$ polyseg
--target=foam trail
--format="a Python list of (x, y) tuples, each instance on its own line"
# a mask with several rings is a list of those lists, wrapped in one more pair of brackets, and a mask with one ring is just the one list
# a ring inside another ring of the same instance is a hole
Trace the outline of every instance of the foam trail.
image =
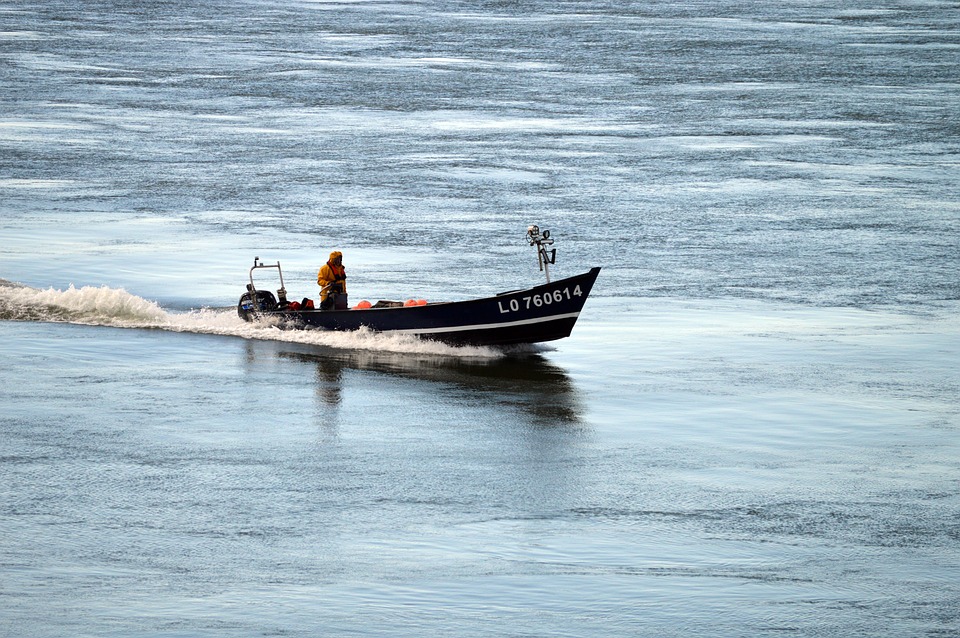
[(131, 294), (122, 289), (115, 289), (104, 286), (99, 288), (87, 286), (80, 288), (72, 286), (65, 290), (40, 290), (0, 280), (0, 319), (16, 321), (55, 321), (127, 327), (154, 327), (171, 317), (157, 304)]
[(86, 286), (79, 288), (71, 286), (65, 290), (40, 290), (0, 280), (0, 320), (61, 322), (138, 329), (160, 329), (169, 331), (232, 336), (250, 339), (270, 340), (343, 349), (356, 349), (454, 357), (493, 359), (503, 357), (506, 351), (489, 347), (457, 347), (404, 335), (386, 335), (367, 330), (344, 332), (312, 330), (283, 330), (267, 322), (245, 322), (237, 316), (235, 309), (203, 309), (180, 313), (168, 312), (156, 303), (116, 288)]

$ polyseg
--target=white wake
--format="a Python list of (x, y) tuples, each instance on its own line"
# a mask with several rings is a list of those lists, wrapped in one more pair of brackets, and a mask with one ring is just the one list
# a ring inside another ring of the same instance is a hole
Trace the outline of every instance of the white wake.
[(386, 335), (367, 330), (340, 332), (313, 330), (284, 330), (265, 322), (246, 322), (239, 318), (235, 309), (206, 308), (182, 312), (167, 311), (155, 302), (133, 295), (125, 290), (106, 286), (40, 290), (0, 280), (0, 320), (17, 321), (62, 322), (89, 325), (136, 329), (156, 329), (179, 332), (233, 336), (242, 338), (279, 341), (344, 349), (354, 349), (429, 355), (492, 359), (504, 356), (504, 351), (496, 348), (467, 346), (457, 347), (405, 335)]

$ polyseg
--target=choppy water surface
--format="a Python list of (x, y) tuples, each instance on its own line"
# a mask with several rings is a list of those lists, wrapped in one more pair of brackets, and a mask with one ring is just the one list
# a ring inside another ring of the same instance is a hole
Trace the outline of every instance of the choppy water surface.
[[(948, 636), (960, 628), (960, 414), (958, 138), (960, 27), (954, 2), (869, 3), (498, 3), (414, 2), (10, 3), (0, 8), (0, 491), (0, 633), (14, 635), (367, 635)], [(291, 297), (316, 296), (315, 271), (333, 247), (345, 251), (352, 299), (461, 299), (526, 285), (542, 277), (522, 234), (531, 222), (552, 229), (558, 241), (557, 276), (605, 267), (571, 339), (521, 350), (463, 349), (369, 334), (288, 333), (239, 321), (233, 309), (254, 256), (282, 261)]]

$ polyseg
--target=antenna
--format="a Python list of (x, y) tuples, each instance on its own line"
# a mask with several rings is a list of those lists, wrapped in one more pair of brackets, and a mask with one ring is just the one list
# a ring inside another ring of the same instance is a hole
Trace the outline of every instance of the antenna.
[(553, 246), (554, 240), (550, 238), (550, 230), (545, 230), (541, 231), (538, 225), (529, 225), (527, 232), (527, 239), (530, 245), (537, 247), (538, 263), (540, 270), (545, 273), (547, 283), (550, 283), (549, 265), (555, 263), (556, 257), (556, 248), (548, 250), (545, 246)]

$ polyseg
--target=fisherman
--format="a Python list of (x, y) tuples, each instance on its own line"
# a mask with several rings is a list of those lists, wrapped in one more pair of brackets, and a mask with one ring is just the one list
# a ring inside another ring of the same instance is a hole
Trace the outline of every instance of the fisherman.
[(321, 287), (320, 296), (320, 310), (347, 309), (347, 293), (345, 283), (346, 276), (342, 261), (342, 253), (334, 250), (330, 255), (328, 261), (319, 269), (317, 281)]

